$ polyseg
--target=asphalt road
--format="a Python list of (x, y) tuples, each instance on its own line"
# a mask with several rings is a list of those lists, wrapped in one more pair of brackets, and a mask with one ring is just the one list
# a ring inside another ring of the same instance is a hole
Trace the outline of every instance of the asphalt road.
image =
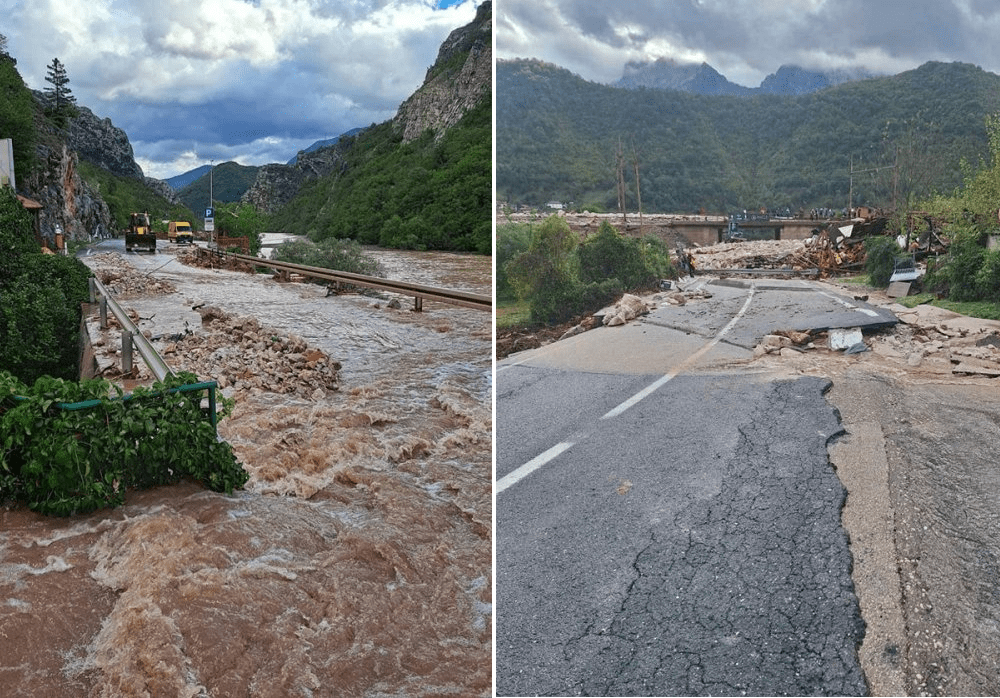
[(796, 288), (773, 288), (754, 283), (710, 287), (713, 299), (658, 310), (639, 323), (597, 330), (501, 361), (497, 373), (496, 683), (498, 695), (861, 695), (868, 691), (856, 654), (865, 630), (850, 574), (851, 557), (839, 517), (846, 493), (829, 462), (827, 443), (842, 431), (838, 414), (823, 397), (830, 383), (817, 377), (775, 381), (769, 374), (713, 370), (715, 363), (747, 355), (758, 337), (773, 328), (835, 327), (892, 322), (890, 317), (853, 301), (791, 282)]

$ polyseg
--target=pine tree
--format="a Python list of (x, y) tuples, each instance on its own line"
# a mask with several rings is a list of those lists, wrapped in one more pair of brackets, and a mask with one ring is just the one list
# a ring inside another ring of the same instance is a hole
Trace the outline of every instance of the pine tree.
[(46, 88), (44, 92), (48, 101), (48, 114), (64, 125), (67, 118), (75, 115), (76, 111), (74, 107), (76, 99), (72, 94), (68, 86), (69, 80), (65, 67), (58, 58), (54, 58), (52, 62), (47, 68), (46, 81), (51, 83), (52, 87)]

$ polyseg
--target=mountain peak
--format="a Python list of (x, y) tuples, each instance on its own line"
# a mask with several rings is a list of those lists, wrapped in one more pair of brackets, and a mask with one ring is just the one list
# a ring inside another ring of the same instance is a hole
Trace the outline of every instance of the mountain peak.
[(775, 72), (765, 78), (759, 87), (749, 88), (731, 82), (707, 63), (680, 63), (672, 59), (659, 58), (654, 61), (630, 61), (625, 65), (622, 78), (612, 86), (633, 89), (642, 87), (658, 89), (669, 89), (704, 95), (723, 95), (748, 96), (756, 94), (789, 95), (806, 94), (854, 80), (866, 79), (877, 75), (863, 69), (818, 71), (806, 69), (796, 65), (783, 65)]

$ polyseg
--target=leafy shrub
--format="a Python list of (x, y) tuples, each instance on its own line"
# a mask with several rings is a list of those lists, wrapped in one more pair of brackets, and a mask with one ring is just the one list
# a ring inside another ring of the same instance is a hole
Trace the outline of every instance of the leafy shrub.
[(973, 301), (978, 300), (977, 276), (985, 260), (986, 251), (982, 234), (975, 230), (967, 229), (958, 232), (954, 237), (949, 247), (948, 253), (941, 270), (947, 280), (949, 299), (956, 301)]
[(0, 287), (20, 273), (21, 261), (24, 256), (39, 252), (39, 248), (33, 237), (33, 224), (31, 216), (24, 208), (9, 187), (0, 187)]
[(617, 279), (626, 289), (640, 289), (655, 284), (659, 279), (674, 275), (666, 245), (653, 235), (638, 239), (625, 236), (617, 232), (607, 221), (603, 221), (597, 233), (580, 245), (577, 252), (580, 262), (580, 277), (585, 282), (596, 282), (608, 279)]
[(0, 369), (6, 369), (28, 384), (45, 374), (70, 379), (78, 375), (80, 304), (87, 300), (89, 271), (83, 263), (72, 257), (41, 254), (33, 238), (31, 218), (13, 195), (6, 191), (0, 191)]
[(496, 252), (495, 263), (496, 267), (495, 284), (497, 298), (501, 300), (512, 300), (516, 298), (517, 293), (507, 271), (507, 264), (514, 258), (528, 250), (532, 233), (531, 225), (507, 223), (497, 226), (496, 237)]
[(579, 288), (576, 254), (577, 239), (564, 219), (557, 216), (549, 216), (533, 233), (528, 250), (518, 255), (507, 263), (505, 270), (519, 297), (530, 302), (532, 320), (536, 322), (557, 322), (573, 315)]
[(900, 248), (895, 239), (889, 236), (877, 236), (868, 238), (864, 240), (865, 257), (865, 270), (868, 275), (870, 285), (877, 287), (888, 287), (894, 268), (896, 256), (900, 253)]
[(355, 241), (335, 238), (315, 243), (308, 240), (288, 240), (276, 248), (274, 254), (274, 260), (371, 276), (384, 277), (384, 272), (378, 260), (365, 254), (360, 244)]
[(1000, 250), (983, 251), (983, 260), (979, 269), (976, 273), (975, 284), (977, 299), (1000, 303)]
[[(39, 378), (30, 389), (9, 373), (0, 371), (0, 497), (24, 500), (31, 509), (47, 514), (68, 515), (123, 504), (126, 489), (173, 483), (187, 477), (199, 481), (211, 489), (230, 493), (249, 479), (227, 443), (218, 441), (216, 432), (200, 408), (201, 392), (168, 392), (173, 388), (198, 381), (194, 374), (182, 374), (147, 388), (137, 388), (129, 398), (124, 400), (120, 389), (102, 380), (74, 382), (48, 377)], [(67, 409), (59, 404), (89, 401), (97, 401), (94, 407)]]

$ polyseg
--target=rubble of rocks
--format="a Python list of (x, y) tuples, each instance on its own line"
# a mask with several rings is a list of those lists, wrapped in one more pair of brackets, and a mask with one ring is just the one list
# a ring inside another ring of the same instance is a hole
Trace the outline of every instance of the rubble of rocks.
[(825, 233), (819, 236), (802, 240), (750, 240), (741, 242), (716, 244), (708, 247), (694, 248), (686, 250), (691, 256), (695, 269), (699, 271), (718, 271), (738, 269), (782, 269), (798, 271), (815, 270), (822, 276), (849, 266), (859, 265), (864, 259), (863, 245), (834, 245)]
[(176, 292), (176, 288), (171, 282), (138, 272), (133, 265), (117, 253), (105, 253), (91, 257), (90, 261), (96, 264), (95, 275), (116, 298), (129, 298), (150, 295), (164, 295)]
[(296, 335), (288, 335), (262, 325), (253, 317), (229, 314), (214, 306), (206, 306), (198, 309), (202, 317), (202, 331), (171, 338), (161, 351), (167, 361), (186, 370), (215, 379), (225, 395), (230, 397), (245, 392), (268, 392), (320, 399), (339, 388), (338, 373), (342, 365), (318, 349), (310, 347), (304, 339)]
[[(1000, 322), (967, 317), (931, 306), (922, 306), (912, 309), (896, 304), (889, 304), (901, 322), (891, 329), (862, 337), (857, 344), (841, 347), (831, 335), (831, 331), (778, 331), (763, 337), (754, 350), (755, 360), (769, 355), (786, 359), (795, 359), (811, 354), (818, 355), (868, 353), (877, 360), (888, 362), (909, 374), (919, 373), (940, 378), (945, 376), (992, 378), (1000, 377)], [(838, 330), (847, 333), (851, 330)]]
[(610, 327), (623, 325), (639, 316), (647, 314), (656, 307), (654, 304), (646, 302), (641, 298), (632, 294), (625, 293), (622, 297), (603, 317), (603, 324)]

